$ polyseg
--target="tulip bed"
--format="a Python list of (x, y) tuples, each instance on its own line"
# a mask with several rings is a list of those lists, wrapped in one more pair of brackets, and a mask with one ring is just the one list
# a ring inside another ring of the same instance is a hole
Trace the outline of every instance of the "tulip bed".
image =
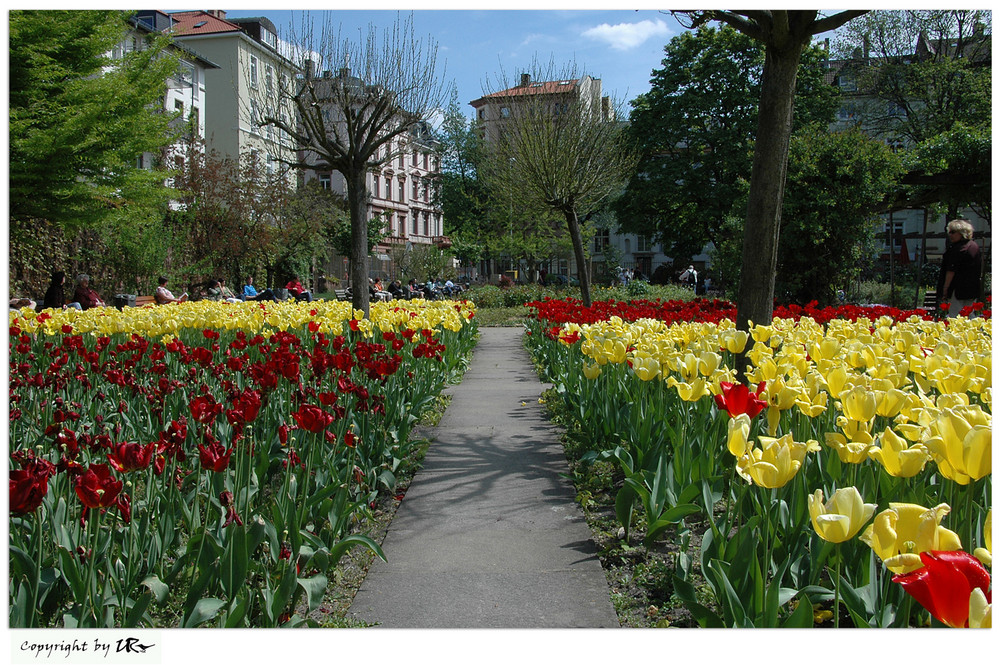
[(382, 557), (378, 544), (351, 529), (380, 492), (393, 489), (396, 473), (411, 450), (410, 429), (447, 383), (461, 372), (477, 335), (473, 305), (463, 302), (373, 303), (369, 320), (345, 303), (319, 301), (311, 303), (189, 303), (156, 307), (32, 312), (27, 309), (10, 313), (10, 623), (11, 627), (292, 626), (313, 623), (307, 616), (320, 605), (334, 566), (350, 547), (366, 546)]
[[(908, 312), (889, 308), (776, 308), (774, 320), (745, 332), (734, 329), (735, 308), (729, 302), (698, 300), (690, 302), (608, 302), (585, 308), (576, 300), (550, 300), (528, 303), (537, 313), (528, 327), (527, 344), (590, 451), (582, 461), (604, 460), (618, 468), (615, 513), (626, 533), (639, 528), (647, 546), (669, 534), (680, 550), (674, 559), (671, 593), (702, 627), (811, 626), (820, 622), (880, 627), (922, 625), (931, 620), (952, 626), (991, 626), (991, 323), (989, 305), (981, 304), (955, 319), (937, 322), (920, 310)], [(735, 375), (735, 355), (744, 351), (749, 362), (745, 378)], [(700, 548), (691, 547), (694, 523), (703, 525)]]

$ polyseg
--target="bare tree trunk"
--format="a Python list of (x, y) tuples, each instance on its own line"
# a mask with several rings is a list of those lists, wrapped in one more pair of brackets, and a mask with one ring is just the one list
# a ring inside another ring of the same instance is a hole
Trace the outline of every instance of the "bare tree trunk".
[[(766, 48), (756, 140), (743, 242), (742, 266), (737, 305), (737, 329), (748, 330), (750, 321), (769, 326), (773, 312), (774, 287), (781, 208), (787, 168), (787, 161), (792, 124), (795, 83), (803, 44), (798, 40), (788, 40), (791, 44), (782, 50), (769, 43)], [(737, 367), (740, 372), (746, 368), (746, 357), (740, 357)]]
[(576, 210), (571, 208), (564, 211), (572, 241), (581, 291), (581, 298), (584, 307), (591, 307), (591, 298), (590, 281), (586, 266), (584, 250)]
[(365, 186), (365, 170), (356, 168), (347, 178), (348, 203), (352, 229), (351, 244), (351, 264), (350, 269), (353, 307), (364, 312), (364, 316), (368, 318), (370, 312), (369, 305), (368, 276), (368, 243), (367, 194)]

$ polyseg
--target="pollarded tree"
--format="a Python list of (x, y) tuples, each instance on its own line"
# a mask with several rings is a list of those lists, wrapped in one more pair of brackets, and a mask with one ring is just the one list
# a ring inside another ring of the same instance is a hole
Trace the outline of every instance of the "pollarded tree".
[[(437, 46), (431, 39), (426, 43), (415, 38), (412, 19), (398, 20), (379, 37), (374, 25), (370, 25), (365, 39), (352, 40), (342, 37), (333, 12), (326, 12), (318, 30), (307, 13), (290, 36), (305, 73), (303, 77), (287, 86), (278, 86), (279, 94), (289, 97), (296, 110), (297, 125), (278, 115), (268, 115), (267, 109), (284, 107), (281, 99), (276, 106), (261, 104), (263, 124), (271, 124), (285, 131), (303, 158), (292, 165), (298, 168), (338, 172), (345, 179), (351, 226), (351, 277), (354, 307), (368, 313), (369, 297), (367, 287), (369, 244), (367, 174), (391, 161), (406, 148), (403, 137), (419, 127), (444, 103), (448, 87), (437, 72)], [(318, 71), (337, 71), (335, 76), (315, 76)]]
[[(512, 87), (501, 79), (500, 90), (491, 96), (510, 100), (509, 112), (495, 129), (487, 128), (486, 163), (482, 175), (499, 198), (512, 194), (520, 207), (526, 210), (548, 208), (564, 217), (572, 243), (584, 306), (591, 304), (590, 284), (580, 220), (621, 191), (637, 164), (637, 155), (624, 139), (624, 125), (615, 119), (620, 108), (607, 97), (607, 103), (581, 95), (575, 101), (546, 94), (511, 94)], [(580, 79), (573, 70), (557, 72), (551, 67), (540, 75), (536, 65), (528, 80), (543, 81), (574, 81)]]

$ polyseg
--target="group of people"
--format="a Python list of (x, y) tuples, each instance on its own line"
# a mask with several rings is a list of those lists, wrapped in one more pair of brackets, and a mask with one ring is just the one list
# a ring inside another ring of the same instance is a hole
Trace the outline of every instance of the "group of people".
[[(77, 276), (77, 283), (71, 299), (67, 300), (64, 292), (66, 279), (64, 271), (54, 271), (41, 304), (41, 309), (65, 309), (71, 307), (83, 310), (107, 306), (106, 302), (90, 284), (90, 276), (82, 273)], [(277, 301), (284, 299), (269, 288), (259, 293), (254, 286), (252, 277), (247, 276), (241, 293), (238, 297), (225, 284), (225, 278), (212, 279), (208, 282), (205, 299), (232, 303), (246, 301)], [(189, 298), (187, 291), (177, 297), (167, 288), (168, 278), (161, 276), (153, 296), (156, 303), (161, 305), (186, 302)], [(297, 275), (293, 275), (285, 287), (289, 296), (301, 301), (312, 302), (312, 293), (303, 286)], [(14, 308), (29, 307), (36, 310), (38, 303), (30, 298), (15, 297), (9, 299), (9, 307)]]
[(380, 278), (375, 278), (369, 278), (369, 295), (371, 300), (385, 302), (393, 300), (405, 300), (417, 298), (428, 299), (433, 299), (450, 297), (461, 292), (462, 287), (453, 283), (450, 279), (444, 281), (419, 283), (414, 278), (410, 279), (404, 288), (400, 280), (392, 280), (386, 288)]

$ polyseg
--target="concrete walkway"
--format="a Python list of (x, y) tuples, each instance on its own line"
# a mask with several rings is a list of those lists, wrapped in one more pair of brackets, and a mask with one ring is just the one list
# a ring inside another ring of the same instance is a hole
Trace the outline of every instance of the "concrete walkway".
[(472, 362), (461, 384), (448, 390), (454, 397), (434, 433), (423, 468), (416, 474), (382, 544), (388, 563), (376, 560), (352, 603), (350, 616), (388, 628), (517, 628), (618, 627), (606, 580), (580, 506), (575, 503), (572, 485), (558, 474), (569, 471), (557, 432), (544, 416), (544, 406), (538, 403), (542, 387), (521, 342), (522, 328), (483, 328)]

